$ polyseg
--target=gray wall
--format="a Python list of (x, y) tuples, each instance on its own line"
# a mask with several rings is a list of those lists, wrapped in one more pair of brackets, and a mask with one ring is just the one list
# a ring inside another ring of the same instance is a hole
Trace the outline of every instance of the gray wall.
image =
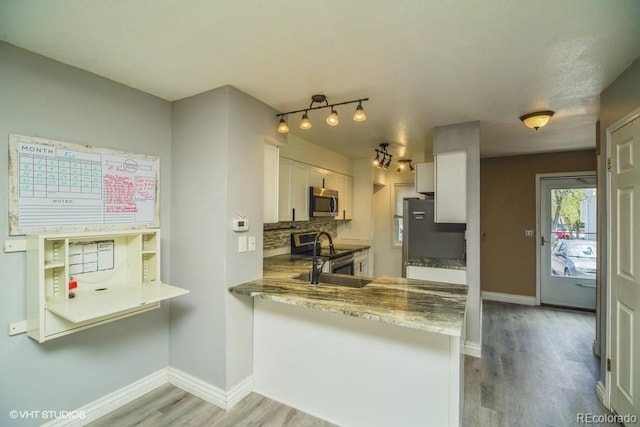
[[(602, 92), (600, 99), (600, 130), (601, 152), (599, 170), (606, 174), (606, 162), (607, 158), (606, 147), (606, 132), (608, 127), (640, 107), (640, 58), (633, 62), (613, 83)], [(599, 271), (599, 283), (605, 285), (600, 287), (600, 330), (601, 378), (604, 382), (606, 371), (606, 320), (607, 313), (606, 309), (607, 293), (607, 271), (606, 258), (602, 258)], [(608, 237), (606, 207), (606, 180), (599, 176), (598, 185), (598, 193), (603, 196), (598, 201), (601, 218), (599, 225), (599, 247), (600, 254), (606, 254), (606, 244)]]
[[(171, 304), (170, 366), (187, 372), (226, 391), (252, 374), (252, 300), (228, 293), (228, 287), (262, 276), (263, 180), (263, 144), (266, 136), (275, 137), (275, 110), (236, 89), (227, 86), (176, 102), (173, 111), (173, 170), (172, 187), (181, 190), (174, 192), (173, 232), (171, 268), (173, 277), (178, 285), (192, 290), (189, 295)], [(244, 212), (250, 222), (250, 230), (244, 234), (256, 237), (256, 252), (237, 253), (239, 233), (232, 232), (231, 225), (236, 209)]]
[(433, 153), (436, 154), (454, 151), (466, 151), (467, 155), (467, 221), (466, 225), (467, 235), (467, 283), (469, 287), (466, 317), (466, 341), (480, 346), (482, 333), (482, 301), (480, 291), (480, 151), (480, 121), (434, 127), (434, 136)]
[[(0, 150), (0, 218), (8, 218), (7, 189), (8, 151), (6, 147), (9, 133), (14, 133), (160, 156), (161, 161), (163, 278), (169, 278), (168, 268), (170, 232), (171, 120), (171, 108), (168, 102), (4, 43), (0, 41), (0, 140), (4, 148)], [(8, 323), (26, 319), (25, 270), (25, 253), (0, 253), (0, 425), (9, 425), (8, 410), (57, 410), (74, 409), (114, 391), (168, 365), (168, 310), (164, 308), (66, 336), (41, 345), (23, 334), (12, 337), (7, 336)], [(0, 220), (0, 244), (8, 238), (8, 222)], [(43, 420), (32, 420), (16, 424), (39, 425)]]

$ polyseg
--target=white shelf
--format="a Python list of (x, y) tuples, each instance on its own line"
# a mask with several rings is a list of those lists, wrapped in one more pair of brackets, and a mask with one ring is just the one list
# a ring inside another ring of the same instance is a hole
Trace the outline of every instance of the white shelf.
[(65, 267), (65, 263), (63, 262), (46, 262), (44, 266), (45, 269), (51, 269)]
[[(40, 343), (85, 329), (161, 307), (160, 301), (186, 294), (188, 290), (169, 285), (161, 282), (160, 230), (155, 229), (138, 230), (83, 232), (58, 234), (54, 233), (27, 236), (27, 335)], [(72, 290), (74, 297), (69, 299), (68, 285), (71, 275), (77, 282), (77, 287)]]
[[(52, 304), (47, 304), (46, 309), (74, 323), (78, 323), (98, 319), (105, 316), (129, 310), (185, 294), (190, 292), (184, 289), (161, 283), (152, 283), (148, 284), (107, 285), (105, 290), (84, 290), (75, 292), (75, 298)], [(81, 282), (78, 287), (83, 287)]]

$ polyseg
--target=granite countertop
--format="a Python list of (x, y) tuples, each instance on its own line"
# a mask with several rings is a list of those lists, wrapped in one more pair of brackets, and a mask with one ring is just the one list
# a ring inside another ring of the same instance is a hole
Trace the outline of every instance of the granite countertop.
[(438, 268), (460, 270), (466, 270), (466, 263), (464, 260), (458, 259), (432, 258), (420, 257), (410, 257), (405, 262), (406, 266), (429, 267), (434, 268)]
[(379, 321), (405, 327), (453, 336), (460, 336), (463, 327), (468, 287), (464, 285), (445, 284), (420, 280), (390, 277), (375, 278), (372, 282), (361, 288), (325, 285), (314, 285), (291, 278), (296, 275), (310, 270), (311, 262), (307, 259), (293, 259), (287, 254), (264, 259), (263, 278), (232, 287), (228, 290), (234, 293), (351, 316)]

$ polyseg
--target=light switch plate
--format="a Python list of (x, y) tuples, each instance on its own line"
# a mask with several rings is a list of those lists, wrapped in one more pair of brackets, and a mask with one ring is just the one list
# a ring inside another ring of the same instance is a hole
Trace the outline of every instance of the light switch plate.
[(248, 251), (255, 251), (256, 249), (256, 237), (254, 236), (249, 236), (248, 239)]
[(239, 236), (238, 239), (238, 252), (243, 253), (243, 252), (247, 252), (247, 236)]

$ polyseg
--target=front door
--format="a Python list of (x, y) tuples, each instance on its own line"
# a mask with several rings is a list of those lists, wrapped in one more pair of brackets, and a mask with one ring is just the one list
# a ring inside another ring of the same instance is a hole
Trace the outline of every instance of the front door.
[(551, 177), (541, 178), (540, 187), (540, 272), (540, 303), (544, 304), (594, 310), (596, 305), (596, 239), (597, 235), (596, 198), (596, 175), (580, 175), (575, 176)]
[(611, 358), (611, 405), (613, 410), (621, 415), (632, 414), (640, 419), (640, 204), (637, 199), (640, 195), (640, 118), (637, 118), (611, 134), (610, 145), (610, 156), (612, 163), (610, 168), (609, 211), (611, 226), (609, 243), (610, 253), (609, 273), (611, 298), (610, 312), (611, 334), (610, 340)]

